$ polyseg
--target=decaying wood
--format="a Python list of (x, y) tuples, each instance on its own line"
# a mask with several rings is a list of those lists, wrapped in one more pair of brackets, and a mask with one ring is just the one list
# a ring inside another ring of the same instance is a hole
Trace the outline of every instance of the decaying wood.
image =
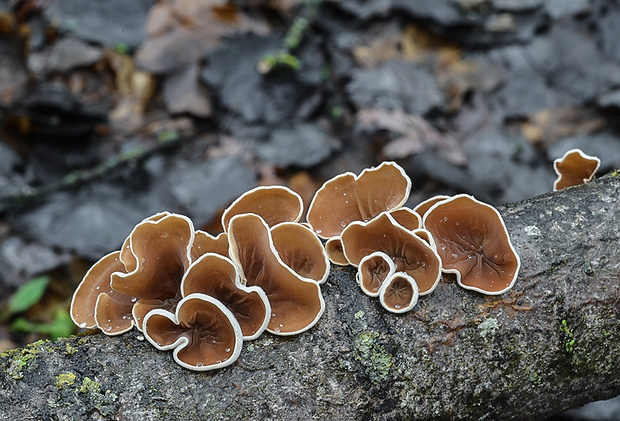
[(230, 367), (212, 372), (192, 372), (175, 365), (170, 353), (157, 351), (135, 333), (112, 337), (96, 334), (34, 344), (0, 355), (0, 414), (2, 419), (118, 419), (122, 420), (267, 419), (419, 419), (537, 419), (590, 401), (620, 395), (620, 177), (608, 176), (583, 186), (545, 195), (500, 208), (523, 264), (516, 286), (505, 295), (488, 297), (459, 288), (454, 281), (443, 281), (431, 295), (422, 297), (415, 309), (404, 315), (385, 313), (377, 300), (366, 297), (354, 283), (354, 270), (335, 268), (323, 289), (327, 306), (326, 313), (314, 328), (296, 337), (280, 338), (266, 333), (256, 341), (245, 343), (239, 360)]

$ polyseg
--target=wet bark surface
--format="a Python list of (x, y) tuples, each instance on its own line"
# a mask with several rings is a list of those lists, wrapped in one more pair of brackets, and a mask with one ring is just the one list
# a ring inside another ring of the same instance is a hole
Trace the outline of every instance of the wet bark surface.
[(620, 393), (620, 277), (620, 224), (620, 177), (612, 175), (582, 186), (499, 207), (523, 264), (514, 289), (500, 296), (485, 296), (459, 288), (453, 280), (443, 280), (433, 293), (424, 297), (412, 311), (401, 316), (385, 312), (377, 300), (366, 297), (356, 285), (352, 268), (333, 268), (327, 283), (322, 288), (326, 303), (326, 313), (315, 327), (299, 336), (284, 338), (266, 334), (244, 345), (240, 358), (231, 367), (204, 373), (188, 371), (175, 364), (170, 353), (157, 351), (136, 333), (113, 337), (95, 334), (35, 343), (0, 355), (0, 414), (10, 419), (62, 419), (177, 419), (182, 420), (205, 419), (419, 419), (538, 419), (590, 401), (609, 398)]

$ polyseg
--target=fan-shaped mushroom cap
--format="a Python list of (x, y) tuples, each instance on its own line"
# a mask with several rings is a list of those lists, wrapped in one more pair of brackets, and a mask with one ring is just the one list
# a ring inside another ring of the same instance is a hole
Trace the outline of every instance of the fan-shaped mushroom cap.
[(90, 268), (77, 288), (72, 298), (70, 311), (71, 317), (75, 324), (81, 328), (92, 328), (97, 327), (108, 335), (117, 335), (132, 329), (134, 322), (131, 313), (135, 301), (132, 297), (112, 290), (110, 286), (110, 278), (113, 272), (122, 272), (126, 269), (119, 258), (120, 252), (116, 251), (104, 256)]
[(345, 256), (352, 265), (358, 266), (362, 259), (376, 251), (381, 251), (388, 255), (396, 263), (396, 271), (405, 271), (416, 280), (421, 295), (428, 294), (434, 290), (441, 276), (441, 261), (436, 251), (422, 239), (396, 222), (390, 214), (386, 212), (368, 222), (352, 222), (342, 233), (341, 239)]
[(270, 227), (282, 222), (296, 222), (300, 220), (303, 212), (303, 202), (299, 194), (284, 186), (260, 186), (246, 192), (233, 202), (224, 212), (222, 216), (222, 226), (226, 232), (230, 221), (235, 215), (251, 213), (261, 216)]
[(139, 298), (133, 308), (133, 315), (138, 328), (142, 329), (142, 321), (147, 312), (155, 308), (173, 309), (177, 302), (181, 299), (180, 288), (182, 277), (190, 264), (194, 230), (192, 222), (186, 216), (175, 214), (167, 214), (157, 219), (146, 219), (134, 227), (129, 237), (129, 249), (136, 264), (135, 270), (125, 273), (116, 272), (111, 275), (111, 288), (123, 294)]
[(268, 299), (264, 291), (256, 286), (246, 286), (241, 284), (240, 275), (237, 267), (229, 258), (213, 253), (208, 253), (203, 255), (191, 264), (183, 278), (181, 286), (181, 292), (183, 296), (188, 296), (194, 293), (201, 293), (215, 298), (224, 304), (231, 312), (240, 325), (244, 340), (255, 339), (265, 330), (270, 319), (271, 309)]
[(279, 256), (274, 246), (269, 228), (262, 218), (253, 214), (236, 215), (231, 219), (228, 232), (231, 258), (241, 267), (242, 274), (246, 281), (246, 285), (261, 287), (266, 293), (271, 305), (272, 311), (271, 317), (267, 330), (272, 333), (282, 335), (293, 335), (304, 331), (315, 325), (324, 311), (325, 305), (318, 283), (309, 279), (301, 277), (283, 262)]
[(161, 309), (155, 309), (148, 313), (144, 320), (144, 335), (158, 350), (165, 350), (174, 349), (173, 356), (176, 362), (183, 367), (192, 370), (201, 371), (221, 368), (231, 364), (239, 357), (243, 340), (240, 326), (230, 311), (220, 302), (214, 298), (203, 294), (190, 294), (179, 302), (174, 314)]
[(378, 296), (382, 285), (386, 279), (395, 273), (396, 269), (396, 265), (390, 256), (382, 252), (374, 252), (361, 259), (356, 277), (358, 284), (364, 293), (370, 296), (374, 297)]
[[(130, 241), (130, 235), (125, 240), (121, 249), (120, 259), (123, 263), (125, 267), (125, 272), (131, 272), (135, 270), (138, 264), (136, 258), (131, 250)], [(142, 220), (141, 223), (146, 221), (150, 221), (155, 222), (171, 214), (171, 213), (167, 211), (163, 211), (150, 216)]]
[(298, 223), (290, 222), (283, 222), (272, 227), (271, 232), (273, 243), (281, 260), (302, 277), (311, 279), (323, 284), (328, 277), (330, 265), (328, 257), (324, 248), (320, 240), (311, 229)]
[(207, 253), (216, 253), (228, 257), (228, 238), (226, 233), (221, 233), (216, 237), (214, 237), (204, 231), (198, 230), (195, 233), (194, 240), (192, 246), (192, 260), (196, 260), (201, 256)]
[(389, 211), (390, 214), (394, 219), (397, 223), (411, 231), (421, 228), (422, 221), (420, 215), (411, 209), (404, 207), (403, 207)]
[(363, 170), (359, 176), (348, 171), (329, 180), (317, 191), (309, 207), (307, 219), (317, 234), (324, 239), (340, 235), (343, 229), (350, 223), (354, 221), (368, 221), (382, 212), (400, 207), (405, 203), (409, 195), (411, 187), (411, 180), (400, 166), (393, 162), (384, 162), (377, 167)]
[(423, 217), (426, 212), (435, 204), (439, 202), (450, 198), (450, 196), (444, 195), (436, 195), (419, 203), (418, 205), (414, 207), (414, 211)]
[(566, 152), (563, 157), (554, 161), (554, 169), (558, 177), (554, 184), (554, 191), (573, 186), (584, 184), (592, 180), (600, 165), (600, 159), (596, 157), (587, 155), (579, 149), (573, 149)]
[(350, 264), (343, 252), (342, 244), (340, 236), (336, 236), (328, 239), (325, 244), (325, 249), (329, 259), (331, 263), (342, 266), (346, 266)]
[(520, 260), (510, 241), (505, 225), (499, 212), (490, 205), (480, 202), (468, 195), (459, 195), (436, 204), (424, 215), (423, 225), (432, 235), (437, 245), (437, 250), (442, 259), (444, 272), (456, 274), (457, 280), (462, 287), (491, 295), (501, 294), (512, 287), (517, 277), (520, 265)]
[(381, 287), (379, 294), (379, 298), (382, 305), (386, 310), (395, 313), (402, 313), (411, 310), (417, 304), (419, 293), (418, 286), (414, 279), (408, 274), (404, 272), (397, 272), (387, 278)]

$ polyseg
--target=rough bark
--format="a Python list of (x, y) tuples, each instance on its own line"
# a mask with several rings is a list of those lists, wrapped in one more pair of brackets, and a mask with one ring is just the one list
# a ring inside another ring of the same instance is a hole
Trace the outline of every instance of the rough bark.
[(516, 286), (505, 295), (489, 297), (461, 289), (452, 281), (443, 281), (433, 293), (422, 298), (414, 310), (402, 316), (386, 313), (377, 300), (364, 296), (354, 281), (354, 270), (334, 268), (323, 290), (327, 306), (325, 315), (313, 329), (296, 337), (281, 338), (267, 334), (245, 345), (238, 362), (227, 368), (203, 373), (188, 371), (175, 364), (170, 353), (157, 351), (135, 333), (112, 337), (96, 334), (34, 344), (0, 355), (0, 414), (2, 419), (119, 419), (126, 420), (313, 419), (536, 419), (591, 401), (620, 395), (620, 176), (612, 175), (583, 186), (505, 206), (500, 209), (523, 263)]

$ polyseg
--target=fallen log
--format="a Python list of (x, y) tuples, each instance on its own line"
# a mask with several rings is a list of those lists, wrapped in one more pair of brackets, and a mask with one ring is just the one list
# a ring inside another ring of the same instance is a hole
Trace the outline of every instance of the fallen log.
[(443, 280), (432, 294), (420, 298), (418, 305), (405, 315), (394, 315), (383, 310), (378, 300), (366, 297), (356, 285), (354, 269), (334, 267), (323, 289), (327, 312), (313, 329), (293, 337), (278, 337), (268, 334), (245, 344), (238, 361), (226, 368), (209, 372), (190, 372), (174, 363), (171, 353), (158, 351), (135, 332), (115, 337), (93, 334), (36, 343), (0, 354), (0, 414), (2, 419), (120, 419), (127, 420), (312, 419), (459, 419), (516, 420), (537, 419), (580, 405), (620, 394), (620, 175), (616, 173), (587, 184), (499, 208), (523, 264), (514, 289), (500, 296), (485, 296), (459, 288), (454, 280)]

